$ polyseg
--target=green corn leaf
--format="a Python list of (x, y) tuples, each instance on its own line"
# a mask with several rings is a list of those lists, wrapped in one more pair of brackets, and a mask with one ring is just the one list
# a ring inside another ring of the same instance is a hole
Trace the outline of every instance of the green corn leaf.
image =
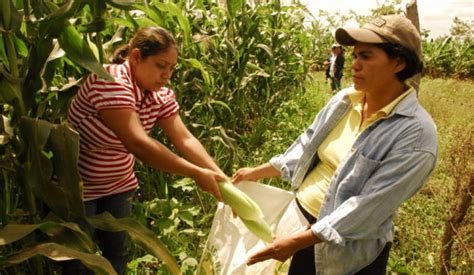
[(162, 259), (172, 274), (181, 274), (180, 268), (166, 247), (153, 232), (148, 229), (131, 218), (127, 218), (115, 219), (112, 215), (107, 212), (91, 217), (87, 217), (87, 221), (93, 226), (99, 229), (112, 232), (125, 231), (127, 232), (133, 241), (135, 243), (152, 254), (156, 257)]
[(7, 55), (5, 46), (3, 36), (0, 36), (0, 62), (4, 64), (6, 68), (9, 68), (10, 66), (9, 61)]
[(187, 59), (183, 60), (185, 61), (191, 65), (193, 67), (199, 70), (201, 73), (203, 77), (205, 84), (209, 86), (211, 83), (211, 79), (209, 74), (205, 69), (201, 62), (198, 60), (193, 58), (191, 59)]
[(61, 47), (66, 53), (67, 57), (73, 61), (91, 72), (96, 74), (102, 78), (111, 81), (115, 79), (107, 73), (107, 72), (98, 61), (95, 56), (93, 52), (90, 48), (88, 44), (81, 36), (77, 30), (72, 25), (68, 23), (66, 27), (64, 27), (58, 40)]
[(56, 261), (60, 261), (76, 259), (80, 260), (85, 266), (99, 274), (117, 274), (111, 264), (103, 257), (99, 255), (81, 252), (55, 243), (43, 243), (32, 247), (24, 249), (4, 259), (6, 263), (12, 265), (18, 264), (38, 255), (44, 256)]
[(270, 243), (273, 239), (274, 235), (268, 224), (262, 219), (255, 221), (257, 220), (251, 220), (241, 219), (241, 220), (247, 228), (247, 229), (258, 237), (266, 243)]

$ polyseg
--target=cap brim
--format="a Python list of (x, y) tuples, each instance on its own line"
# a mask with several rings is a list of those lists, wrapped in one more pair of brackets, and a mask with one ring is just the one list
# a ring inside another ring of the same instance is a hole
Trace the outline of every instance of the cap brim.
[(387, 42), (382, 37), (378, 35), (374, 32), (370, 30), (361, 28), (340, 28), (336, 30), (335, 37), (336, 40), (339, 44), (347, 46), (351, 46), (356, 45), (354, 44), (358, 42), (369, 43), (382, 43)]

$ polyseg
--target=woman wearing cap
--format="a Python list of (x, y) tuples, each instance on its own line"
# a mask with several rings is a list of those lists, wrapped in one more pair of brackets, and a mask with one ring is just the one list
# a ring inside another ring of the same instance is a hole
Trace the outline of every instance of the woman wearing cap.
[(341, 28), (336, 31), (336, 41), (342, 45), (354, 46), (352, 72), (354, 86), (343, 90), (332, 98), (326, 106), (320, 111), (312, 125), (282, 154), (274, 157), (267, 163), (253, 168), (242, 168), (234, 174), (233, 181), (254, 180), (272, 176), (280, 176), (292, 182), (292, 188), (296, 195), (295, 204), (309, 222), (308, 230), (288, 236), (279, 236), (266, 248), (250, 256), (247, 264), (252, 264), (272, 258), (283, 261), (292, 256), (289, 274), (385, 274), (389, 252), (394, 233), (393, 218), (399, 206), (419, 190), (434, 168), (437, 157), (437, 137), (435, 125), (430, 117), (418, 102), (416, 92), (404, 82), (422, 69), (419, 33), (407, 18), (396, 15), (391, 15), (378, 18), (358, 29)]

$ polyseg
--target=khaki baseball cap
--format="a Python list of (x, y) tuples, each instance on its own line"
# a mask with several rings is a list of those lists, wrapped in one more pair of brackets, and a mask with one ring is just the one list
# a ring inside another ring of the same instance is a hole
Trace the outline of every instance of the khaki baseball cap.
[(414, 52), (421, 61), (421, 38), (419, 32), (411, 22), (410, 20), (403, 16), (399, 15), (387, 15), (385, 16), (378, 17), (359, 28), (340, 28), (336, 30), (335, 37), (336, 40), (339, 44), (347, 46), (353, 46), (356, 42), (371, 43), (385, 43), (389, 42), (401, 45)]

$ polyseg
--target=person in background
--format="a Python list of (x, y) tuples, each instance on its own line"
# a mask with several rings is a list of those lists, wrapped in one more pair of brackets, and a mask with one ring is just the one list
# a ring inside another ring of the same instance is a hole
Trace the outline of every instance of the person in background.
[(333, 44), (331, 50), (331, 57), (329, 58), (328, 67), (326, 72), (326, 76), (328, 76), (330, 80), (330, 84), (332, 93), (336, 93), (341, 90), (341, 81), (343, 76), (343, 72), (345, 60), (343, 53), (342, 45), (337, 44)]
[(318, 114), (307, 130), (298, 137), (285, 153), (274, 157), (267, 163), (254, 167), (241, 168), (231, 177), (234, 183), (244, 180), (257, 180), (268, 177), (279, 176), (291, 182), (296, 202), (292, 203), (308, 221), (308, 228), (292, 235), (277, 237), (270, 245), (250, 256), (248, 260), (249, 265), (272, 258), (283, 262), (293, 255), (288, 274), (385, 274), (390, 250), (394, 235), (393, 219), (399, 206), (418, 192), (435, 167), (438, 151), (436, 126), (429, 115), (419, 103), (414, 89), (406, 84), (406, 80), (422, 70), (421, 41), (419, 33), (409, 20), (399, 15), (389, 15), (377, 18), (360, 28), (338, 28), (335, 34), (336, 42), (346, 46), (353, 46), (352, 78), (354, 85), (336, 94)]
[[(138, 184), (134, 171), (135, 157), (150, 166), (165, 172), (190, 177), (198, 184), (201, 189), (210, 193), (219, 200), (221, 200), (217, 182), (227, 179), (225, 175), (200, 143), (185, 126), (179, 115), (179, 107), (174, 91), (166, 87), (176, 65), (178, 56), (178, 49), (174, 38), (164, 29), (157, 27), (147, 27), (139, 30), (127, 45), (120, 48), (114, 53), (113, 64), (104, 66), (115, 81), (104, 80), (93, 73), (88, 77), (71, 104), (68, 115), (68, 121), (80, 133), (80, 153), (78, 166), (83, 183), (83, 195), (87, 217), (107, 210), (117, 219), (131, 215), (131, 201)], [(119, 274), (123, 274), (126, 268), (127, 256), (126, 232), (112, 233), (98, 230), (92, 232), (98, 239), (103, 255), (108, 259)], [(161, 128), (181, 156), (177, 155), (161, 143), (148, 135), (156, 123)], [(65, 266), (65, 274), (85, 273), (83, 265), (71, 263)]]

